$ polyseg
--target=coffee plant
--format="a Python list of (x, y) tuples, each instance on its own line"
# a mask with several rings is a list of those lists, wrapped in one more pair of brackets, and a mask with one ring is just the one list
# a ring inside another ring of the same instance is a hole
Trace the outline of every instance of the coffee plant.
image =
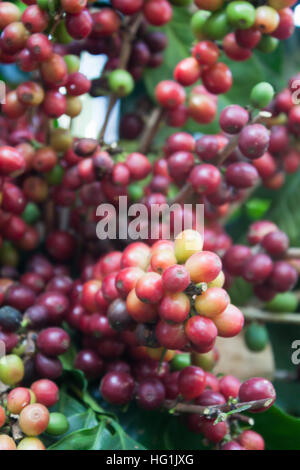
[(0, 450), (300, 450), (299, 366), (300, 300), (299, 282), (300, 264), (300, 111), (299, 10), (296, 0), (237, 1), (219, 0), (20, 0), (0, 2), (0, 95)]

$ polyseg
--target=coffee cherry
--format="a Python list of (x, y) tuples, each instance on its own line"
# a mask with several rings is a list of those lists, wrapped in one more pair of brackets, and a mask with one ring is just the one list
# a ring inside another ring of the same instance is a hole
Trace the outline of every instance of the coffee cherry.
[(56, 412), (52, 412), (49, 416), (49, 421), (48, 425), (46, 429), (46, 432), (51, 435), (58, 436), (64, 434), (68, 431), (69, 427), (69, 423), (67, 419), (62, 413)]
[(73, 38), (79, 40), (83, 39), (89, 36), (92, 30), (92, 24), (93, 26), (92, 18), (88, 10), (84, 9), (77, 14), (67, 14), (65, 22), (66, 29), (69, 35)]
[(241, 402), (245, 402), (257, 400), (261, 400), (266, 399), (266, 405), (254, 410), (249, 410), (253, 413), (256, 413), (264, 411), (271, 407), (275, 401), (276, 397), (276, 393), (272, 383), (267, 380), (267, 379), (255, 377), (247, 380), (243, 382), (239, 390), (239, 399)]
[(225, 422), (220, 422), (216, 424), (215, 424), (213, 420), (206, 420), (203, 424), (203, 433), (206, 438), (210, 441), (214, 443), (217, 443), (223, 440), (228, 431), (228, 424)]
[(120, 299), (115, 299), (110, 305), (107, 312), (107, 316), (109, 323), (113, 330), (120, 331), (126, 330), (131, 328), (134, 324), (132, 318), (127, 311), (126, 306), (126, 302)]
[(186, 96), (183, 87), (179, 84), (173, 81), (169, 80), (165, 80), (160, 82), (156, 87), (155, 91), (155, 95), (157, 100), (160, 105), (169, 109), (173, 109), (178, 107), (178, 106), (182, 105), (185, 100)]
[(190, 174), (189, 179), (195, 191), (196, 192), (202, 194), (207, 195), (211, 194), (215, 192), (219, 186), (221, 182), (221, 175), (219, 170), (213, 165), (204, 163), (200, 165), (196, 165), (193, 169)]
[(237, 29), (235, 32), (235, 36), (237, 44), (241, 47), (248, 49), (252, 49), (256, 47), (260, 41), (262, 36), (260, 31), (256, 30), (253, 26), (253, 28), (245, 29)]
[(253, 159), (261, 157), (266, 151), (268, 147), (269, 143), (269, 133), (267, 129), (263, 125), (259, 124), (252, 124), (243, 128), (240, 134), (238, 143), (240, 151), (247, 157)]
[(230, 70), (227, 65), (221, 62), (219, 62), (203, 71), (202, 76), (203, 83), (205, 87), (210, 93), (217, 94), (222, 94), (228, 92), (232, 85), (232, 75)]
[(270, 287), (274, 289), (278, 292), (284, 292), (292, 289), (296, 283), (298, 276), (296, 270), (288, 263), (284, 261), (276, 261), (273, 266), (273, 270), (272, 271), (269, 279)]
[(37, 404), (31, 404), (25, 407), (21, 412), (19, 418), (19, 424), (21, 429), (26, 435), (31, 436), (37, 436), (44, 432), (48, 426), (49, 420), (49, 413), (47, 409), (44, 405), (36, 403)]
[(37, 353), (35, 357), (35, 368), (39, 376), (42, 377), (47, 378), (51, 380), (55, 380), (59, 377), (61, 376), (63, 369), (61, 362), (58, 358), (51, 358), (44, 355), (40, 353)]
[(178, 349), (180, 350), (184, 349), (188, 342), (188, 339), (185, 333), (184, 325), (181, 323), (175, 324), (171, 324), (161, 320), (157, 323), (155, 331), (156, 336), (160, 344), (164, 347), (168, 349), (174, 350)]
[[(43, 34), (39, 33), (35, 33), (30, 36), (27, 41), (26, 46), (30, 53), (33, 59), (39, 62), (47, 61), (49, 63), (46, 65), (41, 65), (41, 72), (44, 78), (49, 79), (48, 75), (48, 71), (54, 67), (54, 61), (57, 61), (57, 54), (51, 57), (52, 53), (52, 45), (48, 38)], [(50, 78), (52, 82), (52, 77), (50, 77)]]
[(37, 451), (45, 450), (47, 450), (46, 449), (43, 443), (40, 439), (33, 437), (25, 437), (19, 442), (17, 446), (17, 450), (25, 450), (34, 451), (39, 450)]
[(160, 380), (156, 378), (149, 378), (145, 379), (139, 383), (137, 394), (137, 402), (141, 408), (149, 410), (153, 410), (158, 408), (162, 405), (165, 398), (165, 388)]
[(251, 164), (244, 162), (236, 162), (238, 163), (233, 163), (228, 166), (226, 172), (226, 182), (234, 187), (244, 189), (253, 187), (258, 182), (259, 178), (258, 172), (255, 167)]
[(6, 25), (1, 34), (1, 46), (6, 53), (10, 54), (14, 54), (18, 52), (25, 47), (26, 42), (28, 38), (29, 34), (28, 30), (25, 27), (22, 22), (16, 21)]
[(258, 221), (251, 224), (248, 234), (248, 241), (250, 245), (255, 245), (261, 242), (265, 235), (269, 233), (274, 231), (278, 231), (278, 228), (276, 224), (272, 222), (261, 220), (263, 221)]
[(264, 306), (269, 311), (281, 313), (288, 312), (295, 312), (298, 306), (298, 300), (296, 296), (293, 292), (284, 292), (286, 293), (282, 293), (278, 294)]
[(161, 299), (163, 295), (163, 291), (162, 282), (161, 276), (157, 273), (147, 273), (142, 276), (137, 282), (135, 288), (136, 294), (139, 299), (143, 302), (154, 304), (158, 303)]
[(230, 298), (225, 290), (217, 287), (210, 287), (204, 292), (200, 295), (196, 297), (195, 302), (195, 308), (198, 313), (206, 317), (213, 318), (224, 311), (230, 302)]
[(242, 446), (247, 450), (264, 450), (265, 446), (264, 440), (261, 435), (251, 430), (245, 430), (239, 435), (238, 440), (241, 445)]
[(226, 12), (227, 18), (230, 23), (235, 27), (241, 29), (247, 29), (252, 27), (255, 21), (256, 17), (256, 12), (255, 7), (246, 1), (234, 1), (227, 5)]
[(279, 41), (279, 40), (273, 37), (267, 35), (263, 35), (260, 41), (257, 46), (257, 49), (263, 52), (268, 54), (274, 51), (278, 47)]
[(160, 317), (167, 321), (171, 321), (177, 323), (183, 322), (187, 317), (189, 313), (190, 309), (190, 303), (189, 299), (187, 295), (181, 292), (177, 293), (172, 293), (164, 295), (159, 305), (158, 310)]
[(24, 373), (24, 366), (22, 361), (17, 355), (11, 354), (12, 355), (3, 356), (0, 360), (0, 380), (5, 384), (13, 386), (18, 383), (23, 379)]
[(225, 397), (225, 401), (231, 398), (236, 398), (238, 395), (241, 383), (237, 378), (231, 375), (224, 375), (219, 381), (220, 393)]
[(183, 396), (185, 400), (191, 400), (201, 395), (205, 388), (206, 381), (206, 377), (205, 373), (201, 368), (193, 366), (189, 366), (180, 371), (179, 375), (178, 380), (179, 393)]
[(10, 176), (12, 177), (17, 176), (23, 172), (25, 168), (25, 161), (23, 157), (15, 148), (7, 146), (1, 146), (0, 151), (0, 174), (6, 176)]
[(101, 394), (105, 400), (112, 404), (119, 405), (123, 405), (127, 403), (132, 399), (135, 387), (135, 383), (132, 377), (128, 373), (122, 372), (110, 372), (105, 374), (101, 381), (100, 390)]
[(179, 62), (175, 68), (174, 73), (174, 79), (184, 86), (189, 86), (195, 83), (199, 79), (201, 72), (201, 68), (197, 60), (192, 57), (188, 57)]
[(174, 264), (174, 265), (169, 267), (163, 272), (162, 277), (162, 281), (164, 290), (174, 293), (179, 292), (183, 292), (190, 283), (190, 278), (189, 274), (183, 266), (178, 265)]
[(39, 8), (40, 7), (36, 5), (32, 5), (28, 7), (23, 13), (21, 19), (27, 30), (28, 30), (32, 33), (36, 33), (43, 32), (47, 28), (49, 19), (48, 13)]
[(280, 19), (278, 12), (270, 6), (264, 6), (257, 7), (256, 11), (255, 22), (255, 27), (265, 34), (269, 34), (273, 32), (278, 27)]
[(36, 381), (31, 385), (31, 389), (35, 396), (38, 403), (40, 403), (48, 408), (52, 406), (58, 402), (59, 396), (59, 391), (57, 385), (53, 381), (46, 379), (41, 379)]
[(152, 322), (156, 320), (157, 316), (157, 312), (154, 306), (141, 301), (136, 294), (135, 289), (132, 289), (129, 293), (126, 300), (126, 307), (129, 314), (136, 322), (141, 323), (148, 322)]
[(221, 111), (219, 123), (223, 131), (229, 134), (238, 134), (247, 123), (249, 119), (249, 115), (248, 111), (241, 107), (237, 105), (226, 106), (228, 107)]
[(216, 40), (220, 40), (227, 34), (230, 32), (230, 25), (227, 19), (226, 12), (223, 10), (219, 11), (215, 11), (212, 15), (208, 17), (203, 26), (204, 38), (208, 38)]
[(200, 233), (194, 230), (184, 230), (183, 232), (179, 233), (176, 237), (174, 245), (174, 249), (176, 258), (179, 263), (183, 263), (194, 254), (201, 251), (203, 247), (203, 239)]
[(247, 346), (251, 351), (255, 351), (258, 352), (264, 350), (267, 344), (268, 340), (268, 334), (267, 330), (264, 326), (259, 324), (255, 322), (253, 322), (246, 328), (245, 335), (245, 341)]
[(16, 445), (13, 439), (7, 435), (5, 434), (0, 434), (0, 450), (16, 450)]
[(271, 258), (267, 255), (260, 253), (251, 256), (245, 263), (243, 269), (243, 276), (245, 280), (254, 284), (258, 283), (258, 284), (263, 282), (268, 278), (272, 271), (273, 267), (273, 263)]
[(6, 420), (6, 416), (4, 408), (1, 405), (0, 410), (0, 428), (5, 424)]
[(294, 32), (295, 28), (293, 12), (294, 11), (289, 8), (285, 8), (279, 11), (278, 11), (280, 19), (279, 24), (276, 29), (272, 32), (272, 36), (278, 39), (283, 40), (288, 39)]
[(134, 82), (132, 77), (129, 72), (119, 69), (115, 70), (109, 74), (108, 79), (108, 83), (111, 91), (121, 97), (123, 97), (129, 95), (132, 91), (134, 87)]
[(8, 306), (4, 306), (0, 308), (0, 325), (6, 332), (15, 331), (20, 327), (22, 319), (22, 315), (20, 311), (15, 309), (15, 308)]
[(53, 356), (55, 357), (64, 353), (67, 351), (70, 345), (70, 338), (67, 332), (60, 328), (53, 327), (51, 328), (47, 328), (40, 333), (37, 338), (37, 345), (40, 350), (44, 354), (48, 356)]
[(9, 392), (7, 399), (7, 408), (10, 413), (16, 414), (20, 414), (23, 408), (30, 404), (31, 400), (31, 397), (29, 392), (28, 389), (21, 387), (17, 387)]
[(217, 61), (219, 57), (220, 53), (218, 46), (213, 42), (211, 41), (201, 41), (194, 46), (192, 50), (192, 54), (193, 56), (197, 61), (200, 65), (210, 66), (214, 65)]
[(212, 349), (218, 332), (216, 327), (213, 321), (209, 318), (202, 316), (194, 316), (189, 318), (186, 324), (186, 334), (189, 339), (193, 344), (198, 352), (206, 353)]
[(234, 245), (227, 250), (223, 258), (223, 262), (224, 266), (228, 272), (232, 275), (237, 276), (241, 275), (243, 271), (243, 267), (246, 261), (251, 255), (251, 251), (249, 247), (242, 245)]
[(150, 0), (144, 4), (143, 9), (143, 13), (146, 19), (151, 25), (158, 26), (164, 25), (170, 21), (173, 13), (172, 8), (168, 1), (164, 0)]
[(0, 29), (2, 30), (8, 25), (14, 22), (17, 22), (21, 17), (21, 12), (18, 6), (13, 3), (9, 2), (1, 2), (0, 9)]
[(149, 161), (146, 156), (142, 154), (137, 152), (133, 152), (128, 155), (126, 159), (125, 164), (129, 170), (131, 179), (134, 180), (141, 180), (147, 177), (151, 171), (151, 165)]
[(191, 28), (194, 35), (197, 39), (202, 40), (200, 39), (205, 39), (204, 29), (207, 19), (211, 16), (211, 12), (203, 10), (200, 10), (193, 14), (191, 21)]
[(234, 441), (230, 441), (221, 446), (221, 450), (227, 451), (226, 450), (232, 451), (236, 450), (238, 451), (245, 450), (245, 448), (241, 446), (238, 442)]
[(255, 107), (260, 109), (265, 107), (270, 103), (274, 96), (274, 90), (272, 86), (267, 82), (261, 82), (259, 83), (253, 87), (250, 96), (251, 104)]
[(280, 231), (273, 231), (275, 232), (271, 232), (264, 236), (261, 242), (262, 247), (266, 250), (269, 255), (274, 257), (283, 255), (286, 251), (288, 248), (289, 244), (289, 240), (287, 236), (284, 232)]
[(136, 13), (142, 8), (143, 2), (142, 0), (112, 0), (112, 7), (118, 10), (125, 15), (132, 15)]
[(222, 337), (232, 337), (237, 335), (242, 329), (244, 322), (244, 318), (242, 312), (238, 308), (231, 304), (229, 304), (227, 308), (220, 314), (214, 318), (214, 322), (216, 326), (218, 331), (218, 335)]
[(222, 264), (219, 256), (212, 252), (206, 251), (196, 253), (189, 257), (185, 264), (185, 268), (189, 273), (192, 281), (196, 283), (203, 282), (210, 282), (214, 280), (218, 275), (222, 268)]

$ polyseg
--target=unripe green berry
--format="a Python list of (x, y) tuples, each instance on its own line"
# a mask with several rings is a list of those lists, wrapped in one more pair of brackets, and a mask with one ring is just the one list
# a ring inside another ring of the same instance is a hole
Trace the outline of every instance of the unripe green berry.
[(226, 13), (228, 22), (237, 28), (242, 29), (248, 29), (253, 25), (255, 21), (256, 11), (253, 5), (248, 2), (244, 1), (234, 1), (229, 3), (226, 9)]
[(192, 17), (191, 22), (191, 28), (193, 33), (197, 39), (203, 39), (205, 36), (204, 31), (203, 33), (205, 23), (211, 15), (211, 12), (202, 10), (198, 10)]
[(172, 369), (178, 371), (176, 370), (181, 370), (191, 365), (191, 357), (189, 353), (180, 353), (175, 355), (171, 363)]
[(264, 35), (266, 36), (263, 36), (259, 43), (256, 47), (259, 50), (264, 53), (270, 53), (274, 51), (277, 47), (279, 43), (279, 40), (275, 38), (268, 35)]
[(214, 39), (223, 39), (230, 31), (230, 26), (227, 20), (227, 17), (225, 11), (221, 11), (213, 13), (210, 17), (209, 17), (204, 26), (204, 32), (209, 38)]
[(134, 87), (134, 81), (130, 73), (125, 70), (120, 69), (116, 69), (109, 74), (108, 79), (108, 84), (111, 91), (117, 95), (121, 97), (127, 96), (133, 91)]
[(69, 428), (69, 424), (67, 419), (62, 413), (56, 412), (52, 412), (54, 413), (50, 413), (49, 422), (48, 426), (46, 430), (47, 433), (55, 436), (63, 434), (67, 432)]
[(22, 217), (24, 221), (28, 224), (33, 224), (39, 219), (41, 214), (40, 210), (36, 204), (32, 202), (28, 202), (22, 214)]
[(17, 266), (19, 262), (19, 256), (18, 252), (13, 245), (9, 241), (5, 240), (4, 240), (1, 247), (0, 252), (0, 264), (6, 266)]
[(287, 292), (283, 293), (278, 293), (272, 300), (265, 304), (264, 308), (272, 312), (284, 313), (285, 312), (294, 312), (297, 310), (298, 304), (299, 303), (296, 295), (292, 292)]
[(270, 83), (266, 82), (261, 82), (259, 83), (253, 87), (250, 96), (250, 100), (252, 105), (256, 108), (260, 109), (266, 107), (272, 100), (274, 96), (274, 89)]
[(133, 183), (128, 186), (128, 192), (131, 200), (135, 202), (140, 200), (143, 196), (144, 195), (144, 191), (141, 185), (134, 183)]
[(24, 366), (22, 361), (17, 355), (12, 354), (4, 356), (0, 359), (0, 379), (4, 384), (9, 385), (15, 385), (23, 379), (24, 375)]
[(266, 327), (262, 325), (255, 322), (252, 322), (247, 328), (245, 332), (245, 341), (247, 346), (251, 351), (258, 352), (264, 350), (267, 344), (269, 339), (268, 334)]
[(56, 28), (55, 31), (54, 35), (58, 42), (62, 44), (68, 44), (74, 40), (69, 34), (66, 28), (65, 22), (63, 21), (61, 21)]
[(60, 166), (62, 165), (56, 164), (53, 169), (45, 174), (47, 182), (51, 185), (57, 185), (61, 184), (64, 173), (64, 169)]
[(68, 54), (63, 57), (66, 64), (68, 73), (71, 73), (78, 72), (80, 67), (80, 61), (79, 57), (73, 54)]

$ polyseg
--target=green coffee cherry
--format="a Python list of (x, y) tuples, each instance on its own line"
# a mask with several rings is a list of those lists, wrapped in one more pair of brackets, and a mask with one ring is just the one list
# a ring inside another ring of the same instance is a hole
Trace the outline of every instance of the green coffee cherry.
[(206, 353), (192, 353), (191, 360), (192, 358), (192, 364), (198, 367), (200, 367), (204, 370), (208, 372), (212, 370), (215, 365), (217, 361), (216, 356), (216, 354), (214, 350), (212, 350)]
[(266, 36), (263, 36), (259, 43), (256, 47), (259, 50), (264, 53), (270, 53), (274, 51), (277, 47), (279, 43), (279, 40), (275, 38), (268, 35), (264, 35)]
[(49, 434), (56, 436), (63, 434), (67, 432), (69, 428), (69, 424), (67, 419), (62, 413), (56, 412), (52, 412), (54, 413), (50, 413), (49, 419), (49, 423), (46, 432)]
[(265, 326), (257, 323), (253, 322), (246, 328), (245, 335), (245, 341), (247, 346), (251, 351), (258, 352), (264, 350), (267, 344), (269, 339), (267, 330)]
[(24, 366), (22, 361), (17, 355), (12, 354), (4, 356), (0, 359), (0, 379), (4, 384), (13, 386), (20, 382), (24, 376)]
[(264, 308), (269, 311), (279, 313), (290, 312), (294, 312), (297, 310), (298, 304), (298, 300), (296, 295), (292, 292), (287, 292), (283, 293), (278, 293), (272, 300), (265, 304)]
[(266, 107), (272, 100), (274, 96), (274, 89), (270, 83), (266, 82), (261, 82), (259, 83), (253, 87), (250, 96), (250, 100), (252, 105), (256, 108), (260, 109)]
[(256, 12), (255, 7), (248, 2), (244, 1), (234, 1), (229, 3), (226, 9), (226, 14), (228, 22), (237, 28), (242, 29), (248, 29), (254, 24), (255, 20)]
[(22, 214), (22, 217), (24, 221), (28, 224), (33, 224), (39, 219), (41, 214), (40, 211), (40, 210), (36, 204), (32, 202), (28, 202)]
[(17, 266), (19, 262), (19, 256), (18, 252), (11, 243), (11, 242), (4, 240), (0, 249), (0, 264), (6, 266)]
[(117, 95), (121, 97), (127, 96), (133, 91), (134, 87), (134, 81), (130, 73), (125, 70), (117, 69), (113, 71), (108, 75), (108, 84), (111, 91)]
[(191, 28), (194, 35), (197, 39), (203, 39), (205, 36), (204, 31), (203, 33), (205, 23), (211, 15), (211, 12), (202, 10), (198, 10), (192, 17), (191, 22)]
[(51, 185), (57, 185), (61, 184), (63, 177), (64, 173), (64, 169), (58, 164), (54, 166), (52, 170), (46, 173), (46, 178), (47, 182)]
[(65, 22), (63, 21), (61, 21), (56, 28), (55, 31), (54, 35), (58, 42), (62, 44), (68, 44), (74, 40), (69, 34), (66, 28)]
[(203, 30), (204, 32), (209, 38), (214, 39), (221, 39), (225, 37), (230, 31), (230, 26), (227, 20), (227, 16), (225, 12), (226, 11), (220, 11), (214, 13), (209, 17), (204, 26)]
[(190, 354), (186, 353), (180, 353), (175, 355), (171, 363), (171, 366), (173, 370), (181, 370), (191, 365), (191, 359)]
[(68, 54), (64, 56), (63, 57), (63, 58), (67, 66), (67, 69), (68, 73), (72, 73), (80, 71), (79, 70), (80, 64), (80, 60), (78, 56), (72, 54)]
[(144, 191), (140, 184), (133, 183), (128, 186), (128, 193), (131, 200), (135, 202), (140, 200), (143, 196), (144, 195)]

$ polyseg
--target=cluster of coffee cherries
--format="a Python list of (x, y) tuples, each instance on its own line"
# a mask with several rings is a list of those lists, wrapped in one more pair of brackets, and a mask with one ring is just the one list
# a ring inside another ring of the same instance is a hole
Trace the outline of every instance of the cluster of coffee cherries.
[[(130, 364), (120, 361), (111, 364), (101, 380), (100, 387), (100, 393), (105, 400), (114, 405), (125, 405), (135, 399), (138, 406), (149, 411), (170, 409), (174, 406), (173, 412), (176, 412), (176, 403), (180, 414), (180, 405), (185, 404), (184, 421), (190, 431), (203, 436), (206, 444), (221, 450), (264, 450), (264, 440), (261, 435), (249, 429), (245, 430), (236, 426), (237, 422), (233, 414), (231, 420), (224, 412), (224, 419), (216, 422), (222, 408), (227, 405), (229, 409), (234, 409), (235, 404), (266, 399), (266, 406), (258, 406), (252, 411), (256, 413), (265, 411), (274, 403), (276, 395), (273, 385), (266, 379), (257, 377), (249, 379), (242, 383), (234, 376), (228, 374), (218, 379), (212, 372), (206, 372), (200, 367), (193, 365), (187, 365), (177, 360), (180, 354), (173, 358), (170, 369), (169, 362), (162, 362), (145, 360)], [(189, 413), (188, 404), (199, 406), (199, 412)]]
[(59, 267), (54, 267), (47, 259), (40, 255), (35, 255), (28, 263), (26, 272), (22, 275), (12, 268), (4, 270), (0, 282), (1, 297), (0, 318), (0, 339), (5, 346), (6, 352), (24, 358), (24, 364), (26, 381), (30, 382), (36, 377), (40, 377), (55, 380), (62, 374), (62, 366), (59, 356), (63, 354), (70, 348), (70, 336), (62, 327), (62, 323), (67, 315), (69, 307), (68, 297), (73, 287), (73, 281), (66, 273), (66, 269)]
[(45, 432), (49, 435), (58, 436), (67, 432), (69, 425), (67, 418), (61, 412), (51, 412), (47, 409), (56, 404), (59, 398), (59, 390), (57, 386), (52, 380), (42, 379), (36, 381), (31, 384), (30, 388), (23, 386), (17, 386), (16, 384), (22, 381), (24, 370), (23, 364), (20, 358), (14, 355), (8, 355), (0, 358), (0, 378), (3, 383), (9, 384), (8, 389), (2, 392), (0, 398), (0, 450), (45, 450), (45, 446), (42, 440), (39, 436)]
[(237, 335), (243, 327), (244, 319), (241, 311), (230, 303), (230, 299), (223, 287), (224, 279), (221, 260), (214, 252), (202, 251), (203, 240), (200, 234), (193, 230), (187, 230), (178, 235), (175, 242), (159, 240), (151, 248), (143, 242), (132, 243), (122, 252), (112, 252), (100, 258), (96, 264), (85, 269), (84, 274), (90, 278), (82, 284), (80, 297), (71, 308), (67, 317), (69, 324), (83, 333), (83, 348), (90, 350), (85, 358), (85, 352), (81, 351), (76, 360), (76, 366), (87, 373), (89, 362), (94, 362), (97, 375), (103, 368), (103, 359), (110, 358), (116, 359), (128, 353), (135, 358), (147, 356), (157, 360), (167, 355), (173, 356), (175, 350), (192, 351), (206, 353), (212, 350), (217, 336), (230, 337)]
[[(207, 39), (217, 41), (221, 41), (222, 48), (227, 56), (231, 59), (238, 61), (246, 60), (252, 55), (252, 51), (256, 48), (262, 52), (269, 53), (276, 49), (279, 40), (284, 40), (290, 37), (293, 33), (295, 28), (293, 18), (293, 12), (291, 8), (296, 2), (295, 0), (269, 0), (266, 2), (261, 2), (256, 8), (251, 2), (245, 1), (234, 1), (226, 2), (222, 0), (194, 0), (195, 5), (200, 9), (192, 17), (191, 27), (196, 38), (202, 40)], [(209, 43), (208, 49), (203, 41), (203, 46), (205, 49), (205, 54), (211, 51)]]
[(298, 272), (285, 257), (286, 252), (289, 246), (289, 240), (286, 234), (280, 230), (273, 222), (261, 220), (256, 222), (251, 225), (248, 233), (248, 241), (252, 248), (245, 245), (232, 245), (226, 252), (223, 258), (224, 269), (231, 276), (242, 276), (245, 280), (253, 285), (253, 290), (256, 296), (263, 301), (267, 302), (274, 298), (277, 293), (283, 293), (292, 289), (295, 285), (298, 279)]
[[(222, 40), (222, 49), (229, 58), (236, 61), (244, 61), (251, 57), (253, 49), (257, 48), (265, 52), (272, 52), (276, 47), (280, 39), (286, 39), (292, 35), (294, 31), (293, 10), (288, 7), (296, 1), (274, 2), (273, 7), (269, 4), (255, 7), (248, 1), (233, 1), (224, 6), (224, 0), (211, 2), (199, 0), (194, 2), (200, 10), (193, 15), (191, 26), (196, 38), (201, 40), (193, 46), (191, 57), (185, 58), (178, 63), (174, 70), (174, 81), (166, 80), (159, 83), (156, 89), (156, 97), (159, 104), (168, 110), (167, 120), (170, 125), (181, 127), (190, 117), (200, 124), (206, 124), (214, 121), (217, 111), (217, 99), (216, 95), (228, 92), (232, 85), (232, 74), (229, 67), (223, 62), (218, 61), (220, 54), (220, 48), (216, 41)], [(187, 106), (185, 106), (186, 93), (183, 87), (194, 85), (201, 78), (202, 86), (195, 86), (190, 93)]]

